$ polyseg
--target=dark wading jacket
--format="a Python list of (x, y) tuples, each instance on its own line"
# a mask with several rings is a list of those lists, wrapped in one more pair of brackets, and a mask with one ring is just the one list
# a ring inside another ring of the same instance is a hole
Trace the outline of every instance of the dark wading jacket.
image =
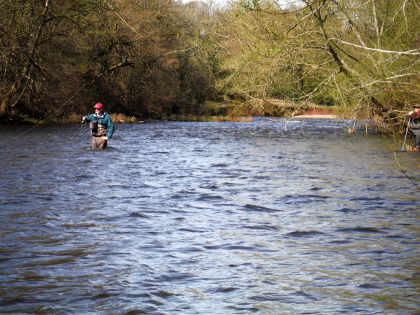
[(112, 122), (111, 118), (108, 113), (105, 112), (98, 115), (96, 113), (85, 116), (86, 121), (90, 122), (90, 126), (92, 134), (92, 136), (98, 137), (101, 136), (105, 136), (109, 139), (111, 139), (114, 132), (114, 125)]

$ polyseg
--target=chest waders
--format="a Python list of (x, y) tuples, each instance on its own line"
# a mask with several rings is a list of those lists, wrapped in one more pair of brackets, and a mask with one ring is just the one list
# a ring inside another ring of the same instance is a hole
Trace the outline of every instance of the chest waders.
[(91, 133), (93, 137), (99, 137), (106, 136), (107, 132), (107, 126), (101, 122), (105, 121), (104, 120), (102, 117), (102, 119), (98, 119), (98, 117), (95, 117), (90, 123), (90, 125)]
[(420, 118), (415, 118), (417, 119), (411, 119), (410, 124), (409, 122), (410, 128), (412, 133), (416, 135), (420, 135)]
[(92, 140), (92, 149), (94, 150), (98, 150), (96, 149), (102, 150), (106, 148), (107, 146), (107, 141), (104, 137), (107, 135), (107, 125), (104, 123), (106, 115), (98, 117), (96, 115), (90, 122), (89, 126), (91, 130)]
[(409, 124), (411, 133), (415, 136), (415, 140), (414, 147), (415, 151), (419, 151), (420, 149), (420, 118), (416, 117), (418, 118), (412, 119), (411, 117), (411, 122), (409, 119)]

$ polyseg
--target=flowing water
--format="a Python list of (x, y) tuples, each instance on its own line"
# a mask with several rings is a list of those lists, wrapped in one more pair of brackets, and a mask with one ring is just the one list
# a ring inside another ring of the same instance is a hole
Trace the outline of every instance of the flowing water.
[(86, 128), (78, 126), (42, 127), (1, 127), (0, 136), (0, 314), (361, 314), (419, 314), (420, 264), (420, 199), (419, 195), (420, 155), (415, 153), (394, 153), (395, 147), (390, 141), (375, 135), (347, 135), (346, 128), (352, 122), (336, 120), (281, 120), (257, 119), (252, 122), (236, 123), (152, 123), (132, 125), (119, 125), (108, 150), (101, 152), (90, 151), (90, 137)]

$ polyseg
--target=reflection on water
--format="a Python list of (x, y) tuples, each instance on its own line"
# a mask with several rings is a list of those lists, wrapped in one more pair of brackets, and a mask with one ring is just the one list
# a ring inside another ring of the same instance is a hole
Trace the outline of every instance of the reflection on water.
[(399, 153), (397, 157), (405, 172), (397, 166), (391, 142), (376, 136), (349, 136), (344, 132), (350, 122), (333, 120), (297, 120), (292, 121), (259, 119), (251, 123), (154, 123), (138, 125), (120, 125), (108, 151), (91, 152), (88, 132), (77, 126), (0, 129), (0, 236), (0, 313), (18, 313), (61, 314), (75, 313), (124, 314), (338, 314), (403, 314), (419, 312), (418, 292), (420, 283), (419, 252), (419, 155)]

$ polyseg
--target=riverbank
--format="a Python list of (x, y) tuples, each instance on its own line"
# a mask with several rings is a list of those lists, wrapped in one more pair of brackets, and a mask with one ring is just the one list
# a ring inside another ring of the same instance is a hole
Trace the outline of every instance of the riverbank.
[(253, 120), (253, 117), (275, 117), (290, 118), (294, 117), (303, 118), (309, 118), (328, 119), (337, 118), (350, 119), (350, 114), (334, 106), (328, 106), (318, 105), (306, 102), (304, 103), (295, 103), (277, 99), (265, 99), (257, 100), (253, 104), (238, 103), (233, 101), (225, 103), (207, 102), (204, 105), (204, 110), (208, 113), (215, 113), (217, 114), (191, 115), (171, 115), (163, 116), (160, 120), (175, 121), (191, 121), (212, 122), (216, 121), (241, 122), (249, 122)]
[[(83, 116), (82, 114), (72, 113), (64, 117), (46, 118), (38, 119), (27, 115), (19, 116), (4, 117), (0, 120), (0, 124), (7, 125), (43, 125), (66, 124), (71, 124), (80, 123)], [(111, 118), (113, 122), (118, 123), (140, 123), (145, 122), (138, 117), (131, 115), (131, 116), (120, 113), (110, 113)]]
[(305, 118), (322, 119), (336, 119), (338, 118), (337, 115), (321, 114), (303, 114), (305, 115), (300, 115), (294, 116), (292, 117), (301, 118)]
[(307, 110), (302, 114), (296, 115), (292, 117), (301, 118), (307, 118), (326, 119), (334, 119), (338, 118), (338, 115), (333, 110), (326, 108), (311, 108)]
[[(233, 101), (223, 103), (211, 102), (206, 102), (202, 105), (201, 114), (163, 114), (153, 117), (139, 117), (134, 114), (116, 113), (109, 113), (113, 122), (122, 124), (127, 123), (141, 123), (149, 121), (181, 121), (204, 122), (249, 122), (253, 120), (253, 117), (275, 117), (292, 118), (290, 117), (305, 118), (331, 119), (335, 118), (350, 119), (351, 114), (338, 107), (318, 105), (306, 102), (302, 103), (295, 103), (277, 99), (265, 99), (258, 100), (251, 104), (241, 103)], [(71, 113), (61, 117), (57, 117), (37, 118), (26, 115), (3, 117), (0, 121), (1, 124), (7, 124), (11, 125), (16, 124), (42, 125), (55, 124), (65, 124), (80, 123), (81, 119), (83, 115), (79, 113)]]

